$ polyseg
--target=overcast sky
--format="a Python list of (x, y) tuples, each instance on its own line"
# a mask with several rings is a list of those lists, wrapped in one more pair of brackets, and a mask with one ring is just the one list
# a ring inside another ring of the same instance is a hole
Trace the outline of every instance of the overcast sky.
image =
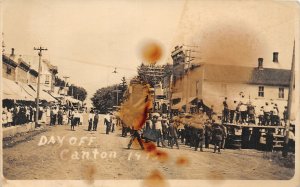
[[(57, 0), (8, 0), (3, 2), (3, 26), (4, 38), (7, 53), (14, 46), (16, 53), (32, 58), (31, 63), (37, 63), (37, 53), (32, 47), (41, 45), (49, 49), (43, 55), (53, 64), (58, 66), (59, 76), (70, 76), (70, 82), (86, 88), (90, 97), (100, 87), (119, 82), (122, 76), (129, 78), (136, 74), (136, 68), (142, 61), (139, 52), (141, 45), (150, 40), (160, 42), (165, 54), (159, 63), (172, 62), (169, 58), (170, 52), (175, 46), (181, 44), (198, 46), (192, 56), (202, 56), (196, 61), (209, 63), (236, 64), (250, 66), (256, 66), (258, 57), (263, 57), (265, 61), (265, 66), (274, 67), (272, 63), (272, 52), (279, 52), (279, 68), (290, 68), (293, 42), (298, 36), (296, 32), (296, 19), (297, 15), (295, 3), (287, 2), (238, 1), (168, 1), (164, 0), (144, 1), (125, 1), (67, 0), (63, 1)], [(118, 74), (113, 74), (114, 67), (117, 67)]]

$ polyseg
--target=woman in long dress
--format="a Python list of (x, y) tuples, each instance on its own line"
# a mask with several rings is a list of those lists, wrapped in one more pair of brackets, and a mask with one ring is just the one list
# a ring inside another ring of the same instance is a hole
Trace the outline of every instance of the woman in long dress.
[(42, 108), (43, 114), (42, 112), (41, 123), (42, 123), (46, 124), (47, 120), (47, 108), (45, 107), (46, 108)]

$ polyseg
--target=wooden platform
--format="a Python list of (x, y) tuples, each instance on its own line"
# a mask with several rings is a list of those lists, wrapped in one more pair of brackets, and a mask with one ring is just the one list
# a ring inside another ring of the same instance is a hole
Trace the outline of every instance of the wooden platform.
[(245, 125), (235, 124), (227, 123), (223, 123), (223, 125), (228, 126), (236, 127), (245, 128), (254, 128), (269, 129), (285, 129), (285, 127), (283, 126), (270, 126), (254, 125), (255, 124)]

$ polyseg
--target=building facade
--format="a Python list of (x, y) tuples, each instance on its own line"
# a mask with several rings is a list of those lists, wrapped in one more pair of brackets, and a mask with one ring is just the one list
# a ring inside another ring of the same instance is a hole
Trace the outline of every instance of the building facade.
[(281, 117), (285, 106), (287, 105), (290, 74), (290, 70), (271, 68), (263, 68), (263, 58), (258, 58), (258, 67), (248, 67), (228, 65), (200, 64), (192, 66), (187, 71), (180, 69), (184, 72), (184, 76), (180, 76), (174, 80), (174, 83), (172, 87), (171, 108), (174, 110), (189, 112), (198, 107), (199, 102), (210, 108), (212, 107), (214, 111), (220, 114), (223, 109), (223, 102), (226, 96), (228, 98), (228, 102), (239, 102), (242, 100), (249, 102), (255, 106), (257, 111), (267, 102), (271, 105), (277, 103)]
[(57, 68), (57, 66), (53, 66), (48, 60), (42, 60), (41, 67), (40, 79), (40, 83), (44, 90), (51, 92), (55, 91), (54, 90), (55, 75), (58, 73)]
[[(14, 48), (12, 48), (11, 53), (2, 55), (2, 76), (5, 81), (4, 95), (3, 99), (26, 100), (32, 100), (36, 97), (37, 83), (39, 73), (38, 72), (38, 63), (33, 63), (35, 64), (30, 63), (29, 59), (22, 57), (21, 55), (17, 56), (15, 52)], [(57, 67), (52, 65), (47, 61), (43, 61), (41, 64), (41, 86), (40, 99), (50, 101), (55, 101), (55, 99), (48, 94), (54, 89), (54, 77), (57, 72)], [(49, 93), (45, 93), (46, 90)]]
[(26, 85), (29, 81), (28, 80), (28, 76), (30, 68), (30, 65), (26, 62), (20, 57), (18, 59), (18, 65), (16, 69), (16, 80), (17, 82), (26, 83)]
[(9, 55), (2, 55), (2, 77), (10, 80), (15, 81), (16, 79), (16, 69), (18, 65), (14, 60), (10, 59)]
[(37, 84), (38, 72), (36, 70), (32, 69), (30, 69), (28, 75), (28, 84), (32, 84), (36, 85)]

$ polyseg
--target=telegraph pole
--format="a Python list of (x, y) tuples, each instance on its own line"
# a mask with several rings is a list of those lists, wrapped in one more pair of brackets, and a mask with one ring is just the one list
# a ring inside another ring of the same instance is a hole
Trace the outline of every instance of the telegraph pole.
[(287, 122), (285, 128), (285, 139), (282, 154), (283, 157), (287, 157), (288, 153), (288, 152), (289, 134), (291, 117), (292, 103), (293, 98), (293, 94), (295, 78), (295, 42), (294, 40), (293, 54), (292, 58), (291, 73), (290, 81), (289, 86), (288, 102), (287, 109)]
[(38, 78), (37, 89), (36, 104), (36, 114), (35, 123), (35, 127), (38, 127), (38, 123), (39, 109), (39, 102), (40, 86), (40, 81), (41, 65), (42, 51), (47, 50), (47, 48), (44, 48), (40, 46), (41, 47), (36, 48), (35, 46), (34, 49), (35, 50), (40, 51), (38, 52), (39, 58), (38, 73)]
[[(116, 106), (118, 106), (118, 93), (119, 89), (118, 91), (118, 85), (116, 85), (116, 90), (115, 90), (117, 95), (115, 96), (117, 96), (116, 99)], [(115, 70), (117, 69), (116, 67), (112, 73), (116, 74), (119, 73)]]

